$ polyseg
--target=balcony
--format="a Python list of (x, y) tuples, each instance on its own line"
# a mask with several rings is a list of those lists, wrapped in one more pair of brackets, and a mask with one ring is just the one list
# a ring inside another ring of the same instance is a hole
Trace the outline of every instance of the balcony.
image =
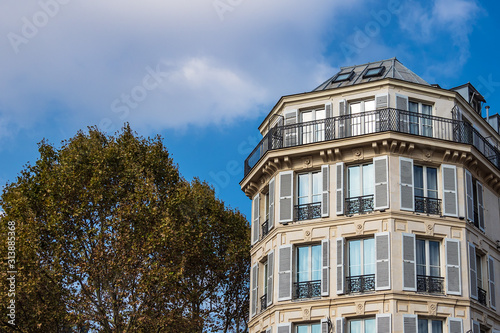
[(321, 202), (315, 202), (315, 203), (296, 205), (294, 207), (294, 221), (298, 221), (316, 219), (321, 217)]
[(312, 280), (314, 281), (296, 282), (293, 285), (293, 299), (304, 299), (316, 297), (320, 297), (321, 295), (321, 280)]
[(267, 236), (269, 232), (269, 220), (266, 220), (261, 226), (261, 240)]
[(368, 195), (364, 196), (347, 198), (345, 200), (345, 214), (348, 215), (359, 214), (363, 214), (368, 212), (372, 212), (374, 209), (374, 195)]
[(444, 278), (442, 277), (433, 276), (417, 275), (417, 292), (422, 292), (434, 294), (444, 294)]
[(427, 197), (415, 196), (415, 212), (422, 213), (424, 213), (428, 215), (437, 215), (441, 216), (441, 199)]
[(500, 151), (468, 123), (460, 120), (439, 117), (390, 108), (350, 115), (344, 115), (326, 119), (281, 126), (276, 126), (270, 129), (260, 142), (245, 160), (244, 173), (246, 177), (267, 151), (319, 142), (323, 142), (374, 133), (390, 131), (472, 145), (493, 164), (500, 171)]
[(260, 299), (260, 312), (262, 312), (266, 310), (267, 308), (267, 295), (263, 295)]
[(367, 274), (369, 275), (352, 276), (346, 277), (346, 281), (347, 285), (346, 288), (348, 293), (360, 293), (368, 291), (372, 291), (375, 290), (375, 274)]
[(483, 289), (479, 287), (478, 288), (478, 302), (483, 305), (486, 306), (487, 306), (487, 292)]

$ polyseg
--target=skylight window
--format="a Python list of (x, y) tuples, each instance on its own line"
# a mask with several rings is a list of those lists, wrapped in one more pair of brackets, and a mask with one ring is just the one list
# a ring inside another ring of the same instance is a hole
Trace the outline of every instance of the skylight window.
[(333, 82), (349, 81), (350, 80), (353, 74), (353, 71), (346, 73), (341, 73), (339, 74), (334, 78), (332, 82)]
[(379, 67), (377, 67), (368, 69), (363, 76), (363, 78), (373, 77), (377, 76), (381, 76), (385, 69), (385, 67), (383, 66)]

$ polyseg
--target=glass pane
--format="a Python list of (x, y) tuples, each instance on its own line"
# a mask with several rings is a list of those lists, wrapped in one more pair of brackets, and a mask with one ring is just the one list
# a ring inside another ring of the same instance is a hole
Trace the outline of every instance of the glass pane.
[(365, 319), (364, 324), (365, 322), (365, 326), (364, 331), (366, 333), (372, 333), (377, 331), (376, 328), (375, 324), (375, 319)]
[(297, 326), (297, 333), (309, 333), (308, 330), (308, 325), (301, 325)]
[(417, 271), (417, 275), (427, 275), (426, 272), (426, 261), (425, 240), (418, 240), (417, 238), (416, 243), (416, 255)]
[(439, 320), (433, 320), (432, 323), (432, 333), (441, 333), (443, 332), (442, 327), (442, 322)]
[(297, 282), (299, 282), (310, 281), (309, 272), (310, 263), (309, 262), (309, 247), (300, 247), (296, 249), (298, 253), (297, 266), (298, 267), (297, 274)]
[(267, 294), (268, 286), (268, 278), (267, 280), (268, 272), (268, 263), (266, 262), (264, 266), (264, 294)]
[(312, 273), (311, 280), (321, 280), (321, 247), (320, 245), (316, 245), (311, 247), (312, 256), (311, 260), (312, 264), (311, 270), (312, 268)]
[(315, 115), (315, 117), (316, 115), (315, 120), (319, 120), (327, 118), (326, 117), (326, 111), (324, 110), (317, 110)]
[(427, 189), (430, 190), (437, 190), (437, 169), (435, 168), (427, 167)]
[(313, 112), (311, 111), (305, 111), (307, 112), (302, 112), (302, 122), (312, 121), (313, 119)]
[(364, 110), (365, 112), (370, 111), (372, 111), (376, 109), (375, 106), (375, 101), (373, 100), (369, 101), (365, 101), (365, 106)]
[(424, 319), (418, 319), (418, 332), (421, 333), (428, 333), (428, 320)]
[(430, 275), (433, 276), (441, 276), (440, 271), (440, 243), (436, 241), (429, 241), (429, 255)]
[(359, 101), (358, 103), (354, 103), (350, 104), (350, 110), (351, 114), (356, 114), (361, 112), (361, 104)]
[(363, 275), (374, 274), (375, 274), (375, 254), (374, 239), (366, 239), (363, 241), (364, 263), (364, 270)]
[(321, 324), (312, 324), (311, 327), (311, 333), (321, 333)]
[(409, 111), (413, 112), (418, 113), (418, 103), (412, 102), (410, 100), (409, 105)]
[(348, 197), (352, 198), (355, 197), (361, 196), (360, 189), (360, 167), (358, 166), (348, 167), (348, 191), (349, 189)]
[(317, 172), (312, 174), (313, 180), (313, 195), (312, 202), (320, 202), (321, 200), (321, 190), (322, 184), (321, 173)]
[(432, 107), (433, 106), (429, 105), (422, 104), (422, 112), (420, 113), (428, 115), (432, 115)]
[(361, 268), (361, 241), (359, 240), (354, 240), (349, 242), (349, 276), (355, 276), (362, 275)]
[(349, 324), (349, 332), (352, 333), (364, 333), (361, 331), (362, 327), (362, 321), (360, 320), (351, 320)]
[(298, 204), (305, 204), (310, 203), (309, 200), (309, 174), (302, 174), (298, 176), (298, 196), (299, 194), (298, 200)]
[(424, 189), (423, 174), (423, 167), (421, 166), (415, 166), (414, 164), (414, 190), (415, 196), (419, 196), (423, 197), (424, 196), (423, 187)]
[(374, 173), (373, 164), (369, 164), (367, 165), (363, 165), (363, 176), (362, 174), (363, 182), (363, 191), (362, 195), (373, 195), (374, 193)]

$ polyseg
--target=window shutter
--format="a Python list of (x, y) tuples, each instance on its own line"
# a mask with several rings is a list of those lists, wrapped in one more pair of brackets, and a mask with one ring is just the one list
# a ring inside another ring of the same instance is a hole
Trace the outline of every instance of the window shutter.
[(280, 189), (279, 196), (279, 223), (285, 223), (292, 222), (293, 220), (293, 171), (283, 171), (285, 172), (280, 172), (279, 177), (280, 184), (279, 189)]
[(374, 180), (375, 184), (374, 209), (377, 210), (385, 209), (389, 208), (388, 178), (388, 156), (382, 156), (373, 158), (374, 168)]
[(414, 205), (415, 199), (414, 201), (413, 174), (413, 160), (411, 159), (400, 157), (400, 210), (414, 211), (415, 209)]
[(346, 100), (341, 100), (339, 103), (339, 117), (340, 115), (339, 123), (339, 127), (338, 138), (343, 138), (349, 136), (349, 126), (348, 122), (346, 109), (347, 105)]
[(447, 216), (451, 216), (458, 217), (457, 189), (456, 174), (456, 167), (452, 165), (444, 165), (444, 163), (441, 167), (442, 172), (443, 184), (443, 202), (444, 210), (443, 215)]
[(344, 294), (345, 290), (344, 283), (345, 278), (344, 277), (344, 256), (345, 240), (342, 236), (341, 238), (337, 238), (336, 243), (336, 253), (337, 260), (336, 265), (337, 279), (336, 283), (337, 287), (337, 294)]
[(330, 333), (332, 332), (329, 332), (328, 321), (326, 319), (322, 319), (321, 322), (321, 333)]
[(391, 328), (391, 314), (377, 314), (376, 317), (376, 333), (392, 333)]
[(270, 251), (270, 252), (267, 257), (268, 268), (267, 272), (268, 272), (267, 280), (267, 292), (266, 296), (267, 302), (267, 306), (269, 306), (273, 303), (274, 283), (273, 279), (274, 273), (274, 251)]
[(385, 131), (389, 129), (388, 119), (389, 113), (388, 109), (389, 107), (389, 94), (384, 94), (380, 95), (375, 95), (376, 110), (387, 109), (379, 112), (379, 119), (377, 119), (377, 132), (381, 131)]
[(278, 324), (277, 331), (277, 333), (291, 333), (291, 324), (289, 323), (285, 323), (287, 324)]
[(322, 217), (328, 217), (329, 215), (329, 201), (330, 173), (330, 169), (329, 165), (324, 165), (321, 167), (322, 173), (322, 201), (321, 205)]
[(252, 268), (252, 295), (251, 312), (251, 316), (255, 316), (257, 312), (258, 300), (258, 264), (255, 264)]
[(289, 111), (284, 114), (284, 122), (285, 126), (284, 131), (284, 147), (296, 146), (298, 144), (297, 137), (298, 139), (297, 130), (298, 130), (297, 126), (292, 126), (296, 124), (297, 124), (297, 110), (291, 110), (293, 111)]
[[(398, 111), (399, 117), (399, 131), (401, 132), (408, 133), (409, 131), (409, 117), (408, 113), (399, 113)], [(408, 97), (402, 95), (396, 94), (396, 109), (398, 110), (407, 111), (408, 109)]]
[(252, 245), (259, 241), (259, 237), (260, 237), (259, 233), (260, 229), (260, 195), (261, 194), (257, 193), (254, 198), (253, 201), (253, 210), (252, 231)]
[(334, 125), (333, 119), (330, 119), (333, 117), (332, 112), (332, 104), (332, 102), (325, 103), (325, 140), (329, 140), (333, 139), (333, 123)]
[(376, 233), (375, 237), (376, 277), (375, 290), (386, 290), (390, 289), (390, 232), (384, 232), (382, 233)]
[(460, 318), (456, 318), (450, 317), (448, 320), (448, 333), (463, 333), (463, 328), (462, 319)]
[(270, 328), (267, 328), (265, 332), (268, 333), (272, 333), (272, 327), (268, 327)]
[(384, 109), (389, 107), (389, 95), (387, 94), (379, 94), (381, 95), (376, 95), (375, 100), (376, 105), (376, 109)]
[(473, 182), (471, 173), (467, 170), (465, 170), (466, 192), (466, 198), (467, 216), (467, 220), (468, 220), (474, 223), (474, 214), (473, 187)]
[(268, 230), (271, 230), (274, 226), (274, 219), (275, 213), (274, 209), (275, 193), (275, 179), (274, 177), (270, 180), (269, 185), (269, 215), (268, 226)]
[(329, 294), (329, 287), (330, 283), (329, 274), (329, 265), (330, 249), (329, 240), (322, 240), (322, 269), (321, 290), (321, 295), (324, 296), (328, 296)]
[(488, 257), (488, 272), (489, 286), (490, 304), (491, 308), (495, 309), (496, 311), (496, 297), (495, 280), (494, 261), (493, 257), (489, 256)]
[(483, 232), (485, 229), (484, 213), (483, 194), (483, 187), (481, 183), (480, 182), (476, 182), (477, 195), (478, 211), (479, 227)]
[(344, 213), (344, 162), (340, 162), (336, 164), (336, 211), (337, 215), (343, 215)]
[(453, 295), (461, 295), (461, 278), (460, 255), (460, 241), (455, 239), (445, 238), (446, 266), (446, 293)]
[(292, 268), (292, 245), (284, 245), (279, 248), (279, 259), (278, 293), (278, 301), (291, 300), (292, 280), (292, 276), (291, 272)]
[(335, 319), (336, 323), (336, 333), (342, 333), (346, 332), (345, 327), (345, 318), (343, 317), (339, 317)]
[(417, 315), (403, 315), (403, 332), (406, 333), (416, 333), (418, 332), (417, 327)]
[(402, 236), (402, 241), (403, 245), (402, 249), (403, 255), (403, 290), (416, 291), (416, 259), (415, 248), (416, 248), (415, 235), (411, 234), (403, 233)]
[(481, 333), (480, 330), (480, 326), (479, 322), (472, 320), (472, 333)]
[(469, 254), (469, 275), (470, 293), (470, 297), (477, 300), (478, 298), (477, 274), (476, 257), (476, 253), (474, 244), (469, 242), (468, 244)]

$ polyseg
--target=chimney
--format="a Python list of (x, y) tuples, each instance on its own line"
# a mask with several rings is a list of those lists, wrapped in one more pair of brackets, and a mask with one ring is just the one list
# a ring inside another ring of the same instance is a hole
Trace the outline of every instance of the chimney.
[(490, 106), (485, 106), (486, 112), (486, 119), (489, 124), (489, 112)]

